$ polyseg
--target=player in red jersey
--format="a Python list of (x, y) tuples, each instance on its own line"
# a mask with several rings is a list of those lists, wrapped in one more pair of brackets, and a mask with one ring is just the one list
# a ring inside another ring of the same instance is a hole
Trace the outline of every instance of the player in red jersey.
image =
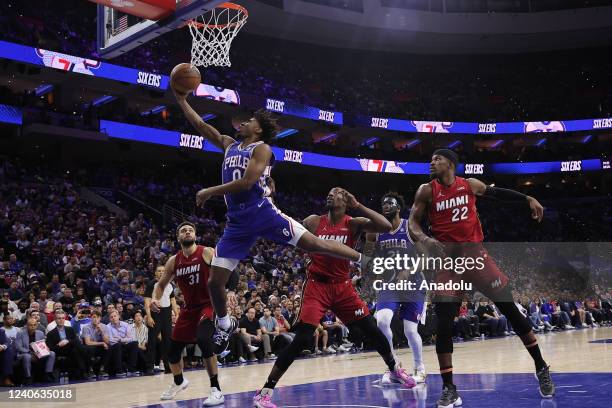
[[(514, 304), (507, 277), (499, 269), (482, 244), (483, 234), (476, 207), (476, 196), (489, 197), (507, 201), (526, 201), (532, 212), (532, 218), (540, 222), (543, 216), (543, 207), (536, 199), (513, 190), (489, 186), (474, 178), (464, 179), (455, 175), (458, 159), (456, 153), (447, 149), (438, 149), (433, 154), (430, 167), (431, 182), (420, 186), (416, 194), (409, 220), (409, 231), (412, 238), (417, 242), (423, 243), (430, 253), (443, 256), (481, 259), (482, 267), (468, 269), (461, 275), (452, 270), (444, 269), (437, 271), (436, 278), (437, 283), (457, 282), (471, 282), (475, 288), (494, 301), (499, 310), (504, 314), (520, 338), (534, 361), (541, 395), (545, 398), (552, 398), (555, 388), (549, 373), (549, 367), (543, 359), (535, 336), (530, 325)], [(454, 318), (458, 312), (462, 294), (458, 291), (442, 290), (436, 292), (434, 304), (438, 321), (437, 330), (436, 347), (443, 383), (443, 391), (438, 403), (438, 408), (447, 408), (461, 405), (462, 401), (452, 380), (452, 327)], [(421, 221), (427, 213), (433, 237), (426, 235), (421, 226)]]
[(210, 264), (214, 253), (213, 249), (196, 244), (196, 230), (195, 225), (189, 222), (182, 222), (177, 229), (177, 237), (182, 249), (167, 260), (161, 279), (155, 286), (150, 307), (155, 311), (159, 310), (161, 297), (166, 286), (173, 278), (177, 284), (184, 298), (185, 306), (180, 312), (172, 332), (168, 358), (174, 381), (162, 395), (161, 400), (169, 400), (174, 398), (178, 392), (186, 388), (189, 383), (183, 376), (182, 352), (187, 344), (197, 343), (202, 352), (210, 379), (211, 389), (211, 395), (204, 401), (203, 406), (213, 406), (223, 404), (225, 399), (219, 387), (217, 360), (212, 339), (215, 329), (213, 321), (213, 308), (210, 298), (207, 284), (209, 277)]
[[(293, 341), (279, 356), (264, 386), (254, 397), (254, 406), (260, 408), (272, 408), (277, 407), (271, 401), (273, 390), (279, 380), (302, 350), (308, 345), (327, 309), (331, 309), (349, 328), (358, 327), (370, 340), (387, 365), (393, 380), (409, 388), (415, 387), (416, 383), (396, 361), (386, 338), (378, 327), (365, 302), (360, 298), (352, 284), (349, 267), (351, 261), (313, 253), (302, 292), (302, 302), (299, 314), (296, 318), (296, 335)], [(323, 215), (310, 215), (302, 222), (305, 228), (321, 239), (338, 241), (350, 247), (354, 246), (363, 232), (388, 232), (391, 228), (391, 224), (384, 216), (360, 204), (353, 195), (341, 188), (333, 188), (327, 196), (327, 205), (328, 213)], [(366, 217), (351, 217), (346, 214), (347, 208), (358, 211)]]

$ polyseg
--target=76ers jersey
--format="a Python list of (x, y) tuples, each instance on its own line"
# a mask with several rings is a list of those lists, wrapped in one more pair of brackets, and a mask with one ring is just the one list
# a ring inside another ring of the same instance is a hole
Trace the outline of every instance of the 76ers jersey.
[(180, 289), (185, 301), (186, 308), (191, 308), (211, 303), (207, 284), (209, 276), (209, 265), (204, 261), (203, 256), (204, 247), (198, 245), (194, 253), (188, 257), (184, 255), (182, 250), (177, 253), (175, 258), (174, 275), (174, 279)]
[[(413, 242), (408, 233), (408, 221), (401, 218), (400, 223), (396, 229), (392, 231), (378, 234), (377, 240), (375, 257), (384, 258), (395, 258), (398, 254), (401, 258), (405, 255), (411, 257), (415, 257), (416, 255)], [(413, 300), (409, 293), (397, 293), (397, 291), (389, 291), (390, 293), (381, 290), (378, 295), (380, 301), (392, 300), (397, 301), (406, 301)], [(398, 274), (401, 270), (388, 270), (378, 278), (388, 283), (399, 281)], [(422, 280), (422, 272), (419, 270), (410, 275), (409, 279), (415, 283), (419, 288)]]
[[(226, 149), (224, 160), (222, 166), (222, 184), (243, 178), (254, 149), (264, 142), (260, 141), (241, 148), (239, 141), (232, 144)], [(226, 204), (229, 212), (241, 210), (261, 203), (261, 198), (270, 196), (271, 192), (266, 182), (266, 177), (270, 176), (272, 167), (274, 163), (274, 154), (259, 181), (252, 186), (249, 190), (238, 193), (225, 195)]]
[(460, 177), (455, 177), (455, 181), (449, 186), (445, 186), (439, 183), (438, 180), (432, 180), (430, 184), (432, 188), (432, 202), (429, 212), (429, 218), (433, 235), (438, 240), (442, 242), (483, 242), (483, 234), (476, 206), (476, 198), (467, 180)]
[[(350, 267), (350, 261), (348, 260), (337, 258), (327, 255), (311, 253), (310, 256), (312, 261), (307, 272), (311, 275), (318, 276), (327, 279), (334, 279), (336, 280), (349, 279)], [(352, 248), (355, 245), (354, 238), (351, 233), (349, 223), (352, 217), (345, 215), (343, 219), (336, 224), (332, 224), (327, 214), (321, 215), (319, 225), (314, 234), (320, 238), (327, 240), (336, 240)]]

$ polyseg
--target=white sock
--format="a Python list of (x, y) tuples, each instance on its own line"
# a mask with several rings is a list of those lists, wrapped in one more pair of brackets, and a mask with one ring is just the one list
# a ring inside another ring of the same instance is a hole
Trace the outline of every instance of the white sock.
[(269, 388), (262, 388), (260, 392), (260, 395), (265, 396), (265, 395), (269, 395), (271, 398), (274, 390)]
[(226, 330), (230, 328), (231, 326), (231, 320), (229, 315), (227, 313), (224, 317), (218, 318), (217, 323), (219, 327), (223, 330)]
[(404, 329), (404, 333), (407, 339), (413, 354), (415, 368), (420, 369), (424, 369), (424, 366), (422, 356), (422, 340), (418, 332), (418, 324), (411, 321), (405, 320), (403, 321)]

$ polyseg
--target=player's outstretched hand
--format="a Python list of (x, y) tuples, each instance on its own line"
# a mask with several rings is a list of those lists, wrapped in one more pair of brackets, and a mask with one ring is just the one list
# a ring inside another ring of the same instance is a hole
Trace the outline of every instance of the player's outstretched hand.
[(201, 207), (203, 207), (205, 203), (211, 196), (208, 191), (209, 190), (205, 188), (197, 192), (196, 197), (196, 204)]
[(348, 208), (353, 209), (359, 206), (360, 203), (358, 201), (354, 196), (354, 195), (344, 189), (340, 189), (341, 192), (345, 198), (347, 205)]
[(532, 212), (532, 218), (538, 221), (539, 222), (541, 222), (543, 218), (543, 213), (544, 209), (542, 205), (540, 204), (538, 200), (530, 196), (528, 198), (529, 205)]

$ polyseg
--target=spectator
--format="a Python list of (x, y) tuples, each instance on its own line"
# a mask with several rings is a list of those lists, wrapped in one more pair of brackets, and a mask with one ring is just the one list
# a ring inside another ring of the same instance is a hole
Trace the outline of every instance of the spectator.
[(39, 313), (39, 315), (38, 319), (40, 324), (46, 328), (48, 324), (47, 316), (44, 314), (40, 314), (40, 311), (41, 307), (39, 302), (35, 301), (30, 303), (30, 308), (29, 308), (31, 312), (35, 312)]
[[(121, 378), (126, 376), (139, 376), (140, 372), (137, 369), (138, 345), (134, 333), (133, 328), (125, 322), (120, 320), (119, 310), (113, 310), (110, 314), (110, 324), (108, 325), (111, 360), (114, 372), (116, 376)], [(127, 361), (127, 372), (123, 367), (123, 359), (124, 355)]]
[(32, 348), (32, 343), (45, 341), (45, 333), (37, 329), (38, 325), (37, 319), (31, 318), (27, 320), (26, 327), (22, 328), (18, 334), (16, 342), (17, 360), (21, 362), (24, 371), (25, 379), (25, 385), (31, 385), (33, 381), (32, 378), (32, 365), (44, 365), (45, 373), (44, 382), (55, 382), (53, 372), (55, 361), (55, 352), (51, 350), (48, 355), (44, 356), (38, 357)]
[(8, 339), (9, 343), (14, 344), (15, 341), (19, 330), (18, 328), (14, 326), (15, 320), (15, 319), (12, 315), (6, 314), (4, 315), (3, 324), (3, 329)]
[[(55, 317), (55, 327), (47, 333), (46, 342), (49, 349), (55, 352), (56, 358), (61, 357), (65, 357), (67, 361), (71, 364), (77, 379), (84, 379), (85, 375), (88, 371), (87, 366), (86, 353), (77, 337), (75, 330), (66, 324), (66, 314), (63, 309), (58, 309), (54, 311)], [(89, 378), (95, 377), (92, 371), (88, 373)]]
[(270, 308), (266, 307), (263, 310), (263, 316), (259, 319), (259, 323), (261, 331), (263, 337), (268, 336), (268, 341), (264, 341), (264, 349), (265, 357), (272, 359), (276, 359), (276, 355), (272, 353), (271, 345), (274, 344), (274, 340), (280, 335), (278, 323), (275, 317), (274, 318), (271, 314)]
[(486, 298), (480, 298), (479, 305), (476, 311), (476, 314), (479, 318), (480, 322), (485, 324), (488, 328), (490, 335), (493, 336), (508, 334), (507, 331), (507, 327), (504, 323), (504, 320), (500, 319), (497, 314), (492, 307), (488, 303)]
[(53, 320), (48, 324), (46, 330), (47, 330), (47, 334), (57, 326), (57, 321), (58, 321), (56, 313), (58, 310), (62, 310), (64, 313), (64, 317), (62, 321), (63, 325), (70, 327), (72, 327), (72, 324), (70, 320), (69, 321), (70, 315), (65, 312), (62, 307), (62, 304), (59, 302), (55, 302), (53, 305), (53, 311), (50, 316), (53, 316)]
[(2, 381), (2, 385), (6, 387), (10, 387), (15, 386), (11, 379), (13, 372), (13, 363), (15, 360), (15, 349), (10, 340), (6, 335), (4, 329), (0, 328), (0, 380)]
[(147, 364), (147, 353), (148, 333), (148, 329), (143, 320), (143, 313), (140, 309), (135, 311), (134, 316), (133, 330), (138, 344), (138, 348), (137, 352), (138, 356), (138, 361), (137, 365), (145, 371), (145, 375), (152, 375), (154, 370), (146, 368)]
[(270, 349), (269, 338), (268, 336), (263, 337), (258, 320), (255, 317), (255, 308), (250, 307), (244, 317), (239, 321), (239, 326), (243, 343), (249, 349), (249, 361), (257, 361), (253, 353), (257, 351), (264, 344), (264, 340), (268, 342), (267, 349)]
[(281, 313), (281, 306), (276, 306), (274, 310), (274, 318), (276, 319), (278, 326), (280, 335), (285, 339), (287, 345), (291, 343), (295, 337), (295, 333), (290, 332), (291, 327), (290, 324)]
[(331, 347), (338, 351), (344, 352), (350, 350), (343, 345), (343, 337), (342, 324), (334, 313), (328, 308), (325, 313), (320, 322), (321, 324), (328, 334), (328, 338), (332, 340), (329, 341)]
[(101, 322), (101, 313), (97, 310), (93, 310), (91, 316), (91, 322), (82, 326), (81, 331), (81, 337), (83, 341), (85, 349), (88, 353), (90, 360), (99, 358), (100, 362), (97, 377), (99, 379), (103, 379), (108, 377), (106, 370), (109, 364), (110, 354), (109, 348), (110, 348), (109, 332), (107, 326)]

